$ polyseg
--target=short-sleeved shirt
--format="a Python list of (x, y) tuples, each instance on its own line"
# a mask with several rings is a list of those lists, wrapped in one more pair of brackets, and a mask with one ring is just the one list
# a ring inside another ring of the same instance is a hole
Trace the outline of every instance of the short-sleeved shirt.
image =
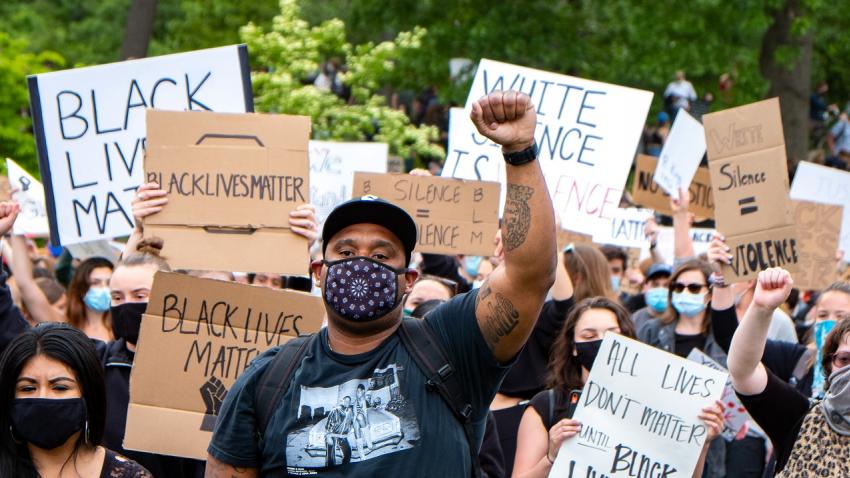
[[(233, 466), (258, 468), (261, 476), (283, 470), (290, 476), (312, 475), (357, 477), (386, 476), (413, 476), (426, 469), (431, 476), (468, 476), (472, 466), (463, 427), (437, 392), (426, 389), (424, 376), (395, 333), (371, 351), (356, 355), (342, 355), (329, 349), (326, 328), (309, 347), (278, 407), (269, 420), (262, 442), (258, 444), (254, 408), (256, 382), (277, 352), (275, 348), (256, 358), (227, 395), (208, 451), (215, 459)], [(499, 365), (485, 341), (475, 317), (476, 291), (454, 297), (426, 317), (460, 376), (472, 403), (477, 445), (481, 444), (488, 408), (509, 365)]]
[(529, 403), (531, 406), (540, 417), (547, 431), (558, 422), (564, 419), (571, 419), (573, 409), (570, 405), (570, 395), (558, 388), (544, 390), (535, 395)]
[(149, 471), (137, 463), (106, 448), (104, 462), (101, 471), (100, 478), (153, 478)]

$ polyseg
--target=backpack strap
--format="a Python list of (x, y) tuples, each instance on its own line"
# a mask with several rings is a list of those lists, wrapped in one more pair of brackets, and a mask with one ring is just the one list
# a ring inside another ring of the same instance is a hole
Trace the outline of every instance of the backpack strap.
[(548, 401), (548, 417), (549, 429), (554, 425), (554, 420), (555, 416), (554, 412), (555, 396), (555, 391), (552, 387), (547, 391)]
[(472, 418), (473, 408), (464, 390), (461, 378), (449, 359), (431, 326), (425, 320), (405, 318), (399, 328), (399, 334), (402, 342), (408, 352), (426, 377), (426, 388), (439, 393), (442, 398), (462, 425), (468, 444), (469, 452), (473, 470), (473, 476), (477, 478), (481, 476), (480, 462), (478, 455), (478, 450)]
[(262, 439), (271, 417), (288, 388), (295, 371), (299, 368), (303, 358), (310, 344), (317, 339), (318, 333), (307, 336), (301, 336), (290, 340), (278, 347), (278, 352), (264, 372), (260, 375), (255, 392), (254, 405), (257, 420), (256, 425), (258, 437)]

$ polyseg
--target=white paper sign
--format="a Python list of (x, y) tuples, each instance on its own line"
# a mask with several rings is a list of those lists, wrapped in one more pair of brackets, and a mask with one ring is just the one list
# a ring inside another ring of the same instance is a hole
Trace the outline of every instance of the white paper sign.
[(65, 246), (74, 258), (83, 261), (92, 257), (100, 257), (105, 258), (116, 264), (119, 258), (124, 245), (113, 241), (101, 240), (72, 244)]
[[(721, 399), (724, 411), (724, 429), (721, 436), (728, 441), (732, 441), (750, 418), (745, 408), (738, 398), (736, 393), (732, 385), (730, 376), (728, 377), (723, 392)], [(695, 347), (690, 353), (687, 358), (695, 362), (726, 374), (727, 370), (707, 355)]]
[(540, 152), (539, 159), (555, 209), (561, 216), (562, 228), (593, 235), (598, 223), (610, 217), (618, 206), (643, 127), (653, 94), (649, 92), (483, 59), (479, 65), (466, 104), (465, 113), (451, 113), (449, 149), (442, 175), (467, 179), (501, 182), (505, 191), (505, 168), (500, 148), (479, 135), (468, 117), (472, 102), (496, 90), (515, 90), (529, 94), (536, 109), (537, 121), (535, 136)]
[(661, 151), (657, 167), (653, 179), (660, 186), (670, 195), (677, 196), (680, 188), (689, 186), (706, 151), (706, 146), (703, 126), (684, 109), (680, 109), (677, 114), (668, 136)]
[(17, 190), (13, 195), (13, 199), (20, 204), (21, 210), (15, 222), (13, 229), (14, 234), (44, 237), (50, 235), (44, 198), (45, 198), (43, 185), (11, 159), (7, 158), (6, 163), (10, 187)]
[(630, 248), (642, 248), (647, 242), (644, 232), (647, 220), (653, 216), (653, 211), (649, 209), (631, 208), (619, 208), (613, 211), (610, 219), (602, 222), (593, 236), (593, 242), (600, 244), (607, 244)]
[(310, 202), (316, 207), (318, 224), (321, 226), (327, 216), (335, 206), (351, 198), (354, 172), (387, 173), (388, 144), (382, 143), (354, 143), (315, 141), (310, 141), (309, 146), (310, 170)]
[(698, 417), (704, 407), (711, 406), (721, 395), (727, 378), (725, 374), (620, 335), (610, 333), (605, 336), (573, 417), (583, 425), (580, 434), (564, 441), (549, 475), (553, 478), (582, 478), (591, 476), (626, 477), (642, 476), (691, 477), (708, 433), (707, 427)]
[(839, 242), (839, 246), (844, 252), (844, 261), (850, 262), (850, 173), (833, 168), (818, 165), (808, 162), (801, 161), (798, 166), (790, 190), (790, 198), (796, 200), (805, 200), (827, 204), (843, 205), (844, 209)]
[(63, 245), (127, 235), (133, 230), (131, 202), (135, 190), (143, 181), (143, 158), (145, 146), (145, 108), (175, 110), (209, 110), (234, 113), (254, 111), (246, 46), (224, 47), (42, 74), (28, 77), (34, 127), (53, 243)]
[[(658, 228), (656, 239), (656, 250), (664, 259), (668, 264), (673, 264), (675, 253), (674, 245), (675, 245), (674, 231), (673, 227), (662, 226)], [(712, 238), (715, 233), (715, 229), (705, 228), (692, 228), (689, 230), (694, 250), (695, 257), (708, 251)], [(642, 247), (640, 259), (650, 257), (649, 243), (645, 243)]]

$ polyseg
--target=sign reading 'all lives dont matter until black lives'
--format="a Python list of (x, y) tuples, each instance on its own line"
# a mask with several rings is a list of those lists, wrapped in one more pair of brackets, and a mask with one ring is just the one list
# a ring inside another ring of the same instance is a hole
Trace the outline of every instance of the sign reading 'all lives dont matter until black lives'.
[(356, 172), (354, 177), (353, 196), (373, 195), (393, 203), (406, 210), (416, 222), (418, 231), (417, 251), (425, 253), (446, 254), (464, 254), (488, 256), (494, 253), (494, 238), (499, 226), (498, 216), (500, 185), (494, 182), (469, 181), (450, 178), (396, 174), (377, 174)]

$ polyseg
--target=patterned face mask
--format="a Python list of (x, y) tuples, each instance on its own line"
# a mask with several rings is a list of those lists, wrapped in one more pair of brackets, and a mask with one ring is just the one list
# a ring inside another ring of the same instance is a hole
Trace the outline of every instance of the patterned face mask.
[(405, 274), (405, 269), (398, 270), (377, 261), (364, 257), (352, 257), (334, 261), (323, 261), (328, 268), (325, 280), (324, 301), (340, 317), (353, 321), (364, 322), (378, 319), (395, 309), (402, 297), (398, 294), (397, 278), (399, 274)]

